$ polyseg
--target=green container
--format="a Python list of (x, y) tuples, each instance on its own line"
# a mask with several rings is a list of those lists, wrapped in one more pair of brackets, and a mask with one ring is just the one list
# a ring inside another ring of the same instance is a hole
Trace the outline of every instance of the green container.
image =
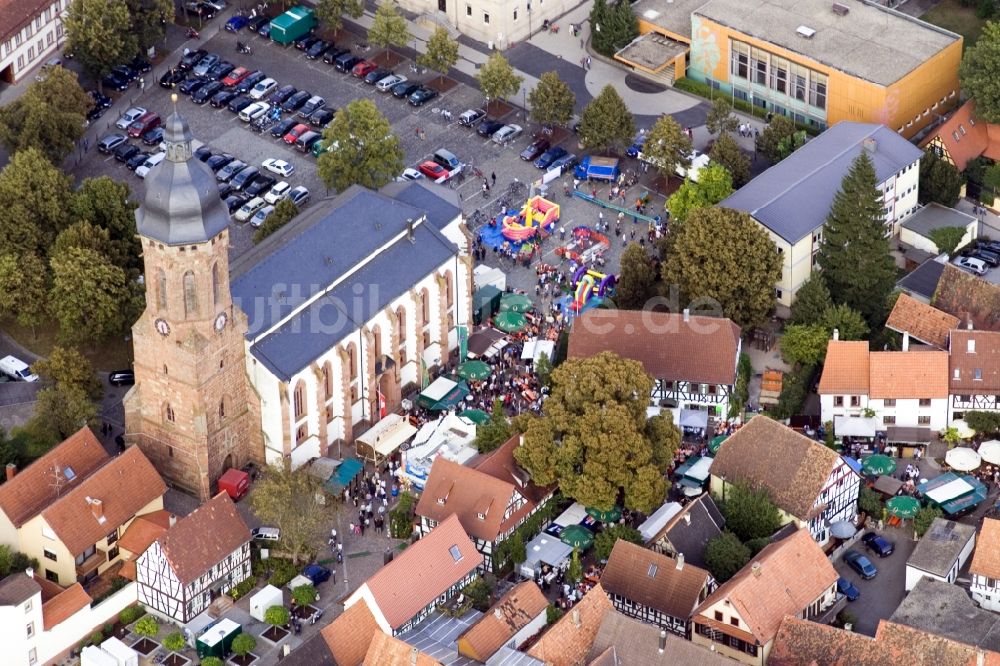
[(206, 628), (196, 641), (197, 654), (200, 659), (210, 656), (215, 656), (225, 661), (227, 655), (231, 654), (231, 645), (236, 636), (242, 633), (242, 626), (231, 620), (224, 618)]
[(307, 34), (316, 27), (317, 23), (313, 10), (305, 7), (297, 6), (272, 20), (270, 30), (270, 38), (277, 43), (287, 45)]

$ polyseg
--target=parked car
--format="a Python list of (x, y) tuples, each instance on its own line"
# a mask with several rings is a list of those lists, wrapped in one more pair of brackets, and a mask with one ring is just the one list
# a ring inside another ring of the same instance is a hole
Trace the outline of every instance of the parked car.
[(147, 109), (140, 107), (131, 107), (124, 113), (121, 116), (115, 124), (116, 127), (123, 130), (127, 130), (130, 125), (142, 116), (147, 113)]
[(255, 213), (266, 205), (265, 201), (260, 197), (254, 197), (245, 203), (234, 215), (235, 221), (244, 222), (250, 219)]
[(34, 382), (39, 380), (38, 376), (31, 371), (29, 365), (11, 354), (0, 359), (0, 373), (17, 381), (21, 381)]
[(838, 592), (845, 595), (849, 602), (852, 602), (856, 600), (860, 597), (860, 592), (855, 585), (844, 577), (839, 577), (837, 583), (837, 588)]
[(394, 97), (402, 99), (407, 97), (420, 88), (420, 84), (410, 81), (404, 81), (397, 84), (391, 88), (391, 92)]
[(240, 94), (246, 94), (261, 81), (267, 78), (267, 76), (262, 70), (256, 70), (251, 73), (235, 87), (236, 92)]
[(436, 180), (448, 177), (448, 171), (438, 163), (430, 160), (427, 160), (420, 163), (417, 168), (423, 175), (432, 180)]
[(197, 64), (192, 69), (192, 73), (196, 76), (206, 76), (211, 68), (213, 67), (221, 61), (221, 56), (215, 53), (209, 53), (199, 60)]
[(214, 172), (218, 172), (227, 165), (235, 160), (234, 156), (225, 152), (224, 154), (214, 155), (206, 161), (206, 165)]
[(244, 16), (236, 15), (229, 19), (225, 24), (224, 29), (229, 32), (236, 33), (243, 29), (249, 22), (249, 18)]
[(567, 152), (564, 148), (557, 146), (548, 149), (537, 158), (534, 164), (537, 168), (545, 170), (549, 169), (553, 162), (567, 154)]
[(187, 79), (179, 85), (178, 90), (181, 93), (187, 95), (191, 95), (201, 87), (209, 83), (209, 79), (204, 76), (197, 76)]
[(877, 574), (877, 569), (868, 558), (857, 551), (853, 550), (848, 550), (843, 557), (843, 561), (847, 564), (866, 580), (874, 578)]
[(312, 96), (311, 92), (304, 90), (302, 90), (290, 96), (282, 105), (282, 110), (286, 112), (294, 112), (301, 108)]
[(218, 183), (217, 185), (220, 198), (224, 200), (228, 197), (234, 193), (234, 189), (230, 183)]
[(150, 156), (141, 166), (136, 169), (136, 176), (144, 179), (154, 167), (160, 164), (165, 159), (166, 153), (164, 152), (159, 152)]
[(295, 169), (293, 165), (282, 159), (268, 158), (263, 161), (262, 167), (266, 170), (284, 177), (288, 177), (293, 173)]
[(271, 103), (275, 105), (281, 105), (293, 95), (299, 91), (294, 86), (290, 85), (285, 85), (272, 93), (268, 100)]
[(307, 118), (316, 111), (323, 107), (325, 103), (325, 99), (318, 95), (314, 95), (305, 102), (299, 110), (298, 114), (300, 118)]
[(159, 86), (166, 88), (174, 88), (180, 83), (184, 81), (187, 75), (186, 71), (179, 68), (170, 68), (159, 80)]
[(216, 176), (218, 181), (226, 182), (230, 181), (237, 173), (248, 166), (245, 162), (237, 159), (233, 159), (227, 164), (218, 170)]
[(102, 79), (102, 86), (119, 92), (123, 92), (131, 86), (131, 82), (117, 74), (113, 73), (110, 73)]
[(236, 192), (228, 194), (224, 201), (228, 211), (231, 215), (248, 201), (249, 197), (242, 193)]
[(152, 154), (148, 152), (138, 152), (131, 158), (125, 162), (126, 167), (131, 171), (134, 171), (145, 162), (148, 157)]
[(460, 114), (458, 122), (464, 126), (471, 127), (486, 117), (487, 113), (484, 109), (470, 109)]
[(246, 96), (240, 95), (231, 100), (228, 104), (227, 107), (230, 111), (237, 114), (248, 106), (254, 103), (255, 101)]
[(280, 540), (281, 533), (280, 528), (263, 526), (254, 528), (251, 531), (251, 535), (254, 540), (263, 540), (276, 541)]
[(407, 78), (404, 76), (396, 74), (392, 74), (377, 82), (375, 85), (376, 89), (381, 92), (387, 92), (395, 86), (402, 83), (406, 82)]
[(234, 175), (231, 181), (235, 190), (243, 191), (259, 173), (259, 168), (252, 166), (247, 166)]
[(269, 204), (275, 205), (286, 197), (291, 189), (290, 184), (286, 181), (280, 181), (271, 187), (271, 188), (263, 197), (265, 201)]
[(563, 172), (568, 172), (576, 163), (578, 159), (577, 155), (568, 152), (567, 154), (557, 159), (549, 166), (549, 170), (553, 170), (557, 168), (561, 168)]
[(329, 568), (316, 564), (311, 564), (303, 569), (302, 574), (312, 582), (315, 587), (326, 581), (331, 577), (332, 573)]
[(250, 74), (250, 70), (244, 67), (236, 67), (221, 80), (222, 84), (228, 87), (236, 86), (246, 78)]
[(353, 77), (363, 79), (369, 73), (379, 68), (373, 61), (363, 60), (360, 62), (355, 64), (351, 69), (351, 73)]
[(868, 532), (861, 538), (868, 550), (875, 552), (880, 557), (889, 557), (894, 551), (894, 544), (883, 537), (874, 532)]
[(209, 54), (203, 49), (198, 49), (196, 50), (190, 51), (182, 57), (178, 65), (178, 69), (185, 71), (192, 70), (202, 59)]
[(270, 133), (273, 138), (282, 138), (294, 127), (299, 123), (297, 118), (291, 117), (293, 118), (287, 118), (281, 121), (271, 128)]
[(321, 108), (308, 117), (309, 123), (312, 127), (321, 129), (326, 127), (335, 118), (335, 110), (328, 108)]
[(203, 145), (194, 151), (193, 156), (197, 159), (202, 162), (206, 162), (212, 156), (212, 152), (210, 147), (206, 145)]
[(336, 59), (351, 52), (349, 48), (336, 47), (328, 49), (323, 55), (322, 60), (328, 64), (335, 64)]
[(984, 275), (989, 269), (983, 260), (970, 257), (960, 257), (953, 258), (952, 262), (953, 264), (977, 275)]
[(196, 104), (204, 104), (217, 93), (223, 90), (224, 86), (220, 81), (212, 81), (207, 84), (199, 88), (196, 92), (192, 94), (192, 102)]
[(300, 209), (309, 203), (310, 199), (310, 194), (308, 189), (303, 186), (297, 186), (291, 190), (286, 198), (296, 205)]
[(416, 169), (410, 167), (406, 167), (403, 171), (400, 176), (395, 180), (400, 181), (408, 180), (409, 181), (423, 179), (424, 177), (423, 173), (422, 173)]
[(249, 122), (257, 119), (268, 113), (270, 109), (270, 105), (266, 102), (254, 102), (239, 112), (238, 117), (244, 122)]
[(237, 92), (232, 90), (221, 90), (214, 95), (209, 102), (212, 107), (217, 108), (221, 108), (225, 107), (234, 99), (238, 96)]
[(135, 381), (134, 371), (130, 369), (125, 369), (123, 370), (116, 370), (111, 372), (108, 379), (109, 383), (114, 386), (134, 385)]
[(106, 111), (106, 108), (96, 104), (87, 112), (86, 117), (87, 125), (88, 125), (103, 116)]
[(136, 56), (126, 64), (133, 70), (140, 73), (149, 73), (152, 69), (152, 64), (147, 60), (139, 56)]
[(141, 140), (144, 145), (151, 146), (156, 146), (163, 142), (164, 129), (160, 125), (147, 131), (141, 136)]
[(367, 73), (364, 78), (365, 83), (371, 85), (375, 85), (383, 79), (392, 76), (391, 70), (382, 68), (378, 68)]
[(235, 65), (228, 62), (221, 62), (217, 64), (208, 72), (207, 77), (212, 81), (220, 81), (235, 69)]
[(100, 93), (95, 90), (89, 90), (88, 93), (96, 106), (105, 109), (110, 108), (114, 101), (109, 97)]
[(308, 33), (294, 40), (293, 44), (296, 49), (302, 51), (307, 51), (320, 39)]
[(978, 248), (974, 253), (968, 256), (979, 259), (991, 267), (995, 267), (1000, 266), (1000, 254), (985, 248)]
[(362, 58), (351, 53), (348, 52), (338, 57), (334, 60), (334, 65), (336, 70), (346, 74), (352, 71), (353, 67), (357, 64), (362, 61)]
[(270, 23), (271, 18), (265, 15), (261, 15), (251, 19), (247, 25), (247, 29), (252, 32), (257, 33), (263, 25)]
[(318, 132), (312, 131), (310, 130), (301, 135), (295, 142), (295, 147), (300, 151), (304, 153), (309, 152), (315, 143), (316, 143), (322, 139), (322, 135)]
[(520, 159), (527, 161), (532, 161), (537, 159), (546, 151), (550, 148), (550, 141), (544, 138), (537, 138), (520, 153)]
[(422, 86), (410, 94), (408, 98), (408, 101), (411, 106), (419, 107), (438, 96), (438, 91)]
[(258, 100), (262, 99), (276, 89), (278, 85), (276, 81), (272, 78), (266, 78), (259, 82), (250, 90), (249, 95), (251, 99)]
[(492, 142), (499, 144), (503, 144), (507, 142), (512, 141), (521, 135), (523, 131), (522, 127), (516, 124), (509, 124), (502, 127), (494, 133), (492, 135)]
[(306, 57), (309, 59), (316, 59), (320, 57), (329, 49), (333, 47), (333, 43), (328, 41), (318, 40), (306, 51)]
[(300, 123), (296, 125), (284, 135), (283, 140), (286, 144), (293, 145), (298, 139), (301, 136), (311, 130), (307, 124)]
[(987, 250), (994, 253), (1000, 253), (1000, 241), (984, 240), (977, 240), (975, 243), (976, 247), (983, 250)]
[(268, 19), (257, 31), (260, 36), (265, 38), (269, 38), (270, 32), (271, 23)]
[(272, 186), (276, 184), (277, 180), (274, 176), (263, 174), (259, 174), (242, 190), (252, 196), (263, 196)]
[(127, 137), (125, 134), (117, 133), (113, 133), (104, 136), (100, 139), (97, 145), (98, 151), (105, 154), (112, 154), (115, 149), (127, 141)]
[(638, 158), (643, 149), (647, 136), (646, 130), (641, 130), (635, 137), (631, 146), (626, 150), (626, 154), (630, 157), (634, 158)]
[(257, 228), (263, 225), (267, 218), (274, 210), (276, 206), (270, 205), (266, 205), (261, 208), (254, 214), (250, 220), (251, 227)]
[(141, 151), (138, 147), (126, 142), (119, 145), (114, 149), (113, 154), (118, 161), (124, 163)]
[(136, 81), (140, 73), (128, 65), (120, 65), (115, 67), (111, 70), (111, 74), (115, 75), (131, 83)]

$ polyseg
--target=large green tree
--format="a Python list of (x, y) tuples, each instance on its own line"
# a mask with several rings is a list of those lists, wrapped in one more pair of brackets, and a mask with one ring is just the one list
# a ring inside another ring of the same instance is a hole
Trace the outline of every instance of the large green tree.
[(19, 255), (11, 254), (0, 255), (0, 316), (16, 318), (20, 325), (30, 328), (34, 334), (38, 326), (46, 320), (49, 285), (49, 275), (48, 266), (38, 255), (31, 253), (23, 253)]
[(744, 542), (772, 536), (782, 524), (779, 510), (772, 502), (765, 488), (753, 488), (742, 482), (736, 482), (727, 487), (726, 496), (720, 507), (726, 519), (726, 529), (731, 531)]
[(952, 256), (967, 233), (967, 229), (963, 227), (952, 226), (942, 227), (931, 230), (928, 235), (939, 251)]
[(93, 369), (89, 360), (75, 348), (57, 346), (52, 349), (47, 358), (36, 361), (32, 366), (32, 370), (39, 376), (40, 380), (60, 390), (79, 390), (91, 399), (95, 400), (101, 397), (102, 393), (101, 383)]
[(575, 95), (570, 87), (559, 76), (555, 71), (543, 73), (539, 79), (538, 84), (528, 93), (527, 102), (531, 112), (531, 116), (534, 121), (544, 126), (566, 125), (572, 117), (576, 101)]
[(731, 175), (734, 188), (742, 187), (750, 179), (751, 167), (750, 158), (743, 152), (734, 138), (727, 133), (723, 133), (716, 140), (709, 152), (709, 156), (712, 162), (722, 165)]
[(317, 0), (315, 4), (315, 11), (318, 21), (334, 32), (338, 31), (342, 25), (344, 14), (353, 18), (360, 18), (364, 11), (364, 0)]
[(720, 96), (713, 99), (705, 123), (707, 129), (711, 134), (734, 132), (740, 123), (733, 113), (733, 108), (726, 97)]
[(499, 51), (494, 51), (475, 75), (484, 96), (488, 101), (497, 100), (506, 100), (516, 94), (523, 82), (523, 77), (517, 74), (508, 61)]
[(771, 163), (776, 163), (788, 156), (805, 142), (805, 132), (797, 129), (793, 121), (784, 115), (775, 115), (757, 139), (757, 148)]
[(832, 335), (834, 330), (838, 331), (839, 340), (866, 340), (870, 329), (861, 313), (844, 304), (832, 305), (825, 310), (820, 321), (821, 325), (826, 329), (828, 335)]
[(51, 257), (52, 283), (49, 298), (49, 309), (59, 322), (61, 338), (69, 342), (76, 343), (99, 341), (123, 330), (132, 309), (129, 305), (132, 298), (124, 270), (111, 262), (108, 258), (89, 248), (72, 246)]
[(927, 149), (921, 159), (919, 173), (919, 201), (924, 204), (934, 202), (950, 207), (954, 206), (959, 200), (962, 184), (962, 176), (956, 167), (938, 156), (933, 150)]
[(11, 253), (33, 253), (44, 254), (55, 236), (70, 223), (71, 177), (53, 166), (40, 151), (34, 148), (27, 148), (14, 154), (7, 165), (0, 173), (0, 254)]
[(590, 23), (592, 27), (591, 42), (594, 48), (598, 53), (610, 57), (634, 39), (639, 35), (638, 22), (631, 8), (631, 4), (626, 0), (618, 0), (609, 4), (604, 0), (595, 0), (590, 15)]
[(677, 121), (671, 115), (662, 115), (654, 124), (648, 134), (642, 150), (643, 159), (654, 165), (665, 179), (675, 176), (679, 167), (687, 168), (690, 164), (690, 155), (692, 151), (692, 141)]
[(393, 180), (402, 171), (404, 154), (399, 138), (393, 131), (392, 127), (370, 99), (356, 99), (338, 110), (334, 119), (324, 131), (323, 140), (331, 149), (319, 156), (317, 167), (319, 174), (327, 187), (341, 192), (356, 183), (370, 189), (377, 190)]
[(981, 119), (991, 123), (1000, 123), (1000, 23), (988, 21), (984, 26), (976, 42), (965, 50), (959, 70), (962, 90), (970, 97), (976, 101), (976, 112)]
[(53, 165), (60, 165), (73, 150), (83, 133), (87, 113), (93, 105), (93, 101), (81, 87), (72, 71), (62, 67), (51, 68), (42, 80), (31, 83), (22, 95), (4, 107), (0, 107), (0, 142), (12, 153), (31, 147), (39, 149)]
[(621, 358), (610, 352), (603, 352), (593, 357), (567, 359), (552, 372), (552, 393), (544, 403), (543, 416), (526, 419), (523, 445), (514, 450), (516, 459), (541, 486), (558, 482), (563, 494), (584, 504), (606, 510), (623, 501), (626, 506), (646, 513), (663, 503), (668, 485), (664, 475), (680, 440), (680, 432), (670, 421), (670, 415), (657, 417), (661, 423), (647, 429), (646, 409), (653, 383), (639, 362)]
[(636, 132), (634, 118), (626, 105), (613, 86), (607, 84), (598, 95), (583, 109), (579, 133), (581, 143), (585, 148), (601, 151), (619, 151), (632, 140)]
[(37, 373), (45, 387), (38, 393), (34, 418), (36, 427), (49, 431), (55, 439), (65, 439), (85, 425), (94, 423), (97, 413), (96, 400), (100, 398), (102, 392), (101, 385), (88, 359), (74, 348), (54, 347), (47, 359), (36, 361), (32, 366), (32, 370)]
[(697, 299), (709, 299), (719, 304), (725, 315), (744, 328), (751, 328), (765, 321), (774, 305), (774, 286), (781, 274), (781, 259), (768, 235), (745, 212), (716, 207), (699, 209), (692, 212), (686, 221), (670, 225), (663, 243), (662, 277), (665, 284), (678, 286), (682, 302), (690, 303)]
[(594, 553), (598, 560), (608, 560), (616, 542), (620, 539), (634, 544), (643, 545), (644, 541), (642, 534), (636, 529), (626, 524), (612, 524), (603, 528), (595, 537), (595, 549)]
[(287, 461), (279, 466), (269, 466), (250, 494), (250, 503), (255, 515), (267, 524), (281, 526), (281, 548), (293, 562), (307, 561), (322, 537), (322, 533), (328, 526), (329, 517), (316, 502), (316, 497), (323, 493), (322, 483), (305, 468), (293, 470)]
[(829, 340), (829, 335), (825, 327), (817, 324), (808, 325), (792, 324), (785, 329), (780, 342), (782, 358), (790, 364), (800, 364), (806, 366), (813, 366), (823, 361)]
[(480, 453), (486, 453), (494, 450), (509, 440), (514, 431), (511, 423), (504, 411), (502, 399), (494, 399), (491, 416), (489, 421), (478, 427), (476, 433), (475, 446)]
[(136, 38), (138, 50), (144, 53), (149, 49), (164, 41), (167, 25), (173, 22), (175, 8), (173, 0), (125, 0), (132, 18), (132, 31)]
[(127, 184), (106, 176), (85, 179), (74, 193), (70, 204), (71, 218), (77, 221), (86, 221), (107, 230), (114, 258), (117, 264), (126, 269), (130, 276), (137, 275), (142, 271), (141, 246), (137, 236), (134, 212), (138, 205), (135, 201), (131, 200), (131, 191)]
[(751, 560), (751, 550), (745, 545), (731, 531), (726, 531), (708, 542), (705, 547), (704, 558), (707, 567), (718, 583), (723, 583), (731, 578)]
[(67, 50), (71, 51), (87, 72), (101, 84), (100, 79), (117, 65), (126, 62), (138, 53), (137, 35), (133, 31), (132, 18), (126, 0), (75, 0), (70, 4), (63, 22), (67, 33)]
[(459, 57), (459, 43), (451, 37), (447, 29), (439, 26), (432, 33), (426, 44), (424, 52), (418, 55), (416, 63), (439, 74), (441, 78), (447, 75), (451, 68), (455, 66)]
[(411, 38), (405, 19), (392, 4), (379, 4), (375, 13), (372, 24), (368, 30), (368, 38), (370, 43), (384, 49), (394, 46), (404, 46)]
[(825, 281), (835, 303), (843, 303), (862, 313), (871, 326), (880, 326), (884, 319), (887, 300), (896, 280), (896, 266), (890, 254), (889, 242), (885, 235), (883, 194), (879, 190), (873, 164), (866, 151), (861, 151), (842, 180), (840, 191), (836, 194), (827, 218), (818, 257)]
[(656, 272), (653, 262), (646, 249), (639, 244), (633, 242), (627, 246), (621, 257), (619, 274), (614, 296), (615, 303), (620, 309), (640, 310), (655, 293)]
[(732, 178), (729, 172), (719, 164), (710, 164), (699, 171), (697, 183), (687, 177), (681, 186), (667, 199), (667, 207), (671, 215), (671, 219), (683, 222), (693, 210), (710, 207), (722, 201), (733, 192)]
[(833, 304), (831, 296), (822, 275), (818, 272), (814, 272), (800, 287), (791, 308), (790, 323), (807, 325), (820, 323), (825, 313)]

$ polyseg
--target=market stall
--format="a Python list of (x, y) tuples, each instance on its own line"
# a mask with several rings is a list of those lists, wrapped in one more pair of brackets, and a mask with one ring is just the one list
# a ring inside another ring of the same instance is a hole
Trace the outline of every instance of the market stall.
[(394, 452), (404, 443), (415, 435), (417, 430), (403, 415), (393, 413), (387, 415), (356, 439), (357, 455), (363, 459), (378, 465)]

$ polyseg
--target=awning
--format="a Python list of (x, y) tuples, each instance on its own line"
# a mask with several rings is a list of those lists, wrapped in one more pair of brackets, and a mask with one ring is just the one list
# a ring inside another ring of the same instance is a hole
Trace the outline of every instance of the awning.
[(702, 410), (698, 410), (682, 409), (680, 415), (679, 424), (681, 427), (694, 428), (707, 428), (708, 420), (708, 411)]
[(417, 404), (426, 409), (433, 411), (445, 410), (458, 404), (469, 394), (469, 387), (462, 381), (457, 381), (448, 377), (439, 377), (418, 396)]
[(854, 417), (837, 415), (834, 419), (834, 432), (837, 437), (875, 437), (877, 429), (877, 420), (873, 417)]
[(848, 456), (842, 456), (843, 459), (853, 471), (859, 474), (863, 474), (863, 467), (861, 462), (852, 457)]
[(965, 479), (973, 488), (972, 492), (965, 495), (941, 504), (941, 508), (947, 515), (953, 515), (974, 507), (986, 499), (988, 495), (988, 489), (976, 478), (972, 476), (966, 476)]
[(680, 513), (683, 507), (678, 502), (669, 502), (662, 505), (641, 524), (638, 528), (646, 543), (653, 539), (669, 522), (675, 516)]
[(710, 477), (710, 471), (714, 458), (705, 456), (698, 459), (684, 474), (685, 478), (693, 480), (697, 482), (703, 483)]
[(890, 476), (883, 475), (878, 477), (875, 482), (873, 488), (877, 491), (891, 497), (897, 495), (903, 486), (903, 482)]
[(357, 458), (347, 458), (338, 466), (334, 475), (324, 484), (324, 488), (331, 493), (340, 493), (364, 468), (363, 464)]
[(475, 332), (471, 334), (468, 340), (468, 352), (471, 357), (485, 356), (490, 357), (496, 350), (501, 349), (506, 345), (506, 336), (501, 332), (492, 328), (487, 328)]
[(572, 555), (573, 548), (562, 542), (559, 538), (543, 532), (530, 541), (526, 546), (526, 562), (522, 565), (537, 571), (543, 563), (556, 568)]
[(964, 479), (952, 473), (947, 473), (918, 486), (918, 490), (933, 503), (941, 504), (956, 499), (973, 491), (974, 487)]
[(932, 432), (930, 428), (918, 427), (905, 427), (889, 426), (887, 429), (887, 441), (890, 443), (927, 443), (931, 441), (932, 437)]
[(375, 461), (379, 457), (385, 457), (392, 453), (415, 434), (418, 430), (404, 416), (397, 414), (389, 414), (356, 439), (360, 456)]
[(585, 507), (576, 501), (552, 522), (563, 527), (579, 524), (586, 519), (587, 516)]

